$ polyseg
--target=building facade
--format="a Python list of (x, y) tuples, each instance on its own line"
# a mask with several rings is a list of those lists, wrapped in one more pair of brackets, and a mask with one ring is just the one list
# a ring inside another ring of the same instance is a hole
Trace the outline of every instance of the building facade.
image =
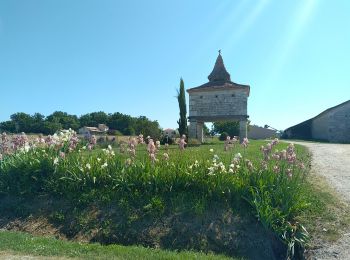
[(228, 121), (240, 121), (240, 138), (247, 137), (247, 120), (248, 116), (247, 111), (247, 101), (250, 91), (250, 86), (238, 84), (231, 81), (230, 75), (225, 68), (220, 51), (212, 72), (208, 77), (209, 82), (197, 87), (189, 89), (187, 91), (189, 95), (189, 137), (198, 139), (201, 142), (203, 142), (203, 126), (205, 122)]
[(328, 109), (324, 111), (315, 117), (305, 121), (297, 125), (291, 127), (285, 130), (284, 137), (297, 139), (318, 140), (341, 143), (350, 143), (350, 100), (347, 101), (336, 106)]

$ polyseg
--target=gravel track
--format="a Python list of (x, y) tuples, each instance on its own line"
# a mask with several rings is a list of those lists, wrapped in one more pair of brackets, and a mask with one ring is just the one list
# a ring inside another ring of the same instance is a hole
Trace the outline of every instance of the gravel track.
[[(296, 144), (300, 144), (306, 146), (312, 154), (312, 171), (317, 174), (323, 176), (338, 193), (345, 202), (350, 206), (350, 144), (333, 144), (323, 143), (301, 142), (295, 142)], [(324, 260), (333, 259), (339, 259), (350, 260), (350, 229), (334, 244), (328, 245), (314, 251), (314, 255), (313, 259), (320, 259)]]

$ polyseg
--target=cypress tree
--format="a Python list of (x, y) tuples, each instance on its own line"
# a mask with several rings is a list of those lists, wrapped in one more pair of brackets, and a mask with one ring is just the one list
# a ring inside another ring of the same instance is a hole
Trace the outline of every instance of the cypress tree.
[(178, 91), (177, 99), (178, 99), (180, 113), (180, 117), (178, 121), (177, 122), (179, 126), (179, 131), (181, 137), (183, 134), (187, 135), (187, 121), (186, 112), (187, 114), (186, 107), (186, 99), (185, 95), (184, 82), (182, 78), (180, 80), (180, 87)]

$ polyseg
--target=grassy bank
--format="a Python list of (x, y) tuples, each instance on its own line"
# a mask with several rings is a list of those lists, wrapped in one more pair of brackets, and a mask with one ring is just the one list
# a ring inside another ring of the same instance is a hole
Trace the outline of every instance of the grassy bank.
[(133, 155), (131, 145), (122, 151), (110, 148), (103, 150), (98, 149), (89, 151), (72, 136), (63, 136), (57, 143), (40, 144), (25, 151), (18, 151), (5, 157), (0, 163), (0, 191), (3, 197), (2, 212), (13, 212), (13, 216), (9, 216), (8, 223), (20, 216), (33, 216), (37, 219), (44, 216), (57, 232), (68, 238), (129, 245), (134, 244), (180, 250), (197, 250), (207, 252), (223, 253), (230, 256), (254, 258), (279, 258), (284, 255), (296, 256), (295, 251), (302, 254), (308, 235), (298, 217), (309, 208), (307, 181), (308, 166), (308, 157), (303, 148), (282, 144), (253, 141), (246, 148), (236, 143), (224, 150), (223, 143), (193, 147), (180, 151), (177, 146), (158, 147), (152, 157), (144, 144), (137, 145)]

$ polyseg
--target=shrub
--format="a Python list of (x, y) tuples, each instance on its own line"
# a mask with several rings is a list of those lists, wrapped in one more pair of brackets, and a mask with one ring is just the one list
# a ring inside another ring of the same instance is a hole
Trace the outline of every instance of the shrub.
[(201, 142), (196, 139), (191, 139), (193, 138), (189, 139), (188, 140), (187, 145), (188, 147), (199, 146), (201, 145)]
[(221, 141), (225, 141), (227, 139), (228, 133), (226, 132), (225, 132), (221, 133), (221, 135), (219, 136), (219, 140)]
[(160, 142), (161, 142), (162, 145), (166, 144), (166, 143), (170, 145), (174, 144), (174, 139), (169, 137), (170, 136), (163, 136)]
[(112, 129), (109, 129), (108, 131), (108, 135), (120, 136), (124, 136), (123, 135), (119, 130)]

